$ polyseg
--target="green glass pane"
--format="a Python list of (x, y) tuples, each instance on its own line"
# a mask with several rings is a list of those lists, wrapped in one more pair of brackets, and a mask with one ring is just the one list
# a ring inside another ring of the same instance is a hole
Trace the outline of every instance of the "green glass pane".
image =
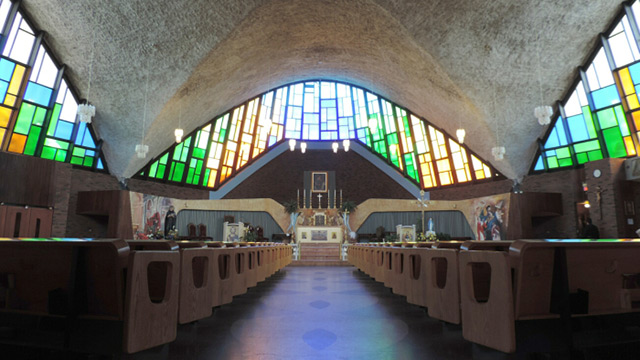
[(71, 159), (70, 163), (73, 164), (77, 165), (81, 165), (83, 161), (83, 159), (81, 157), (73, 156)]
[(210, 174), (210, 170), (208, 167), (205, 171), (204, 178), (204, 182), (203, 180), (204, 185), (207, 185), (209, 178)]
[(556, 149), (556, 154), (558, 158), (569, 158), (570, 156), (570, 152), (568, 147), (564, 147), (562, 148)]
[(173, 153), (173, 159), (174, 161), (178, 161), (182, 152), (184, 144), (184, 142), (181, 143), (176, 145), (174, 150)]
[(188, 157), (188, 149), (189, 149), (192, 138), (190, 137), (184, 141), (183, 142), (183, 150), (181, 153), (180, 161), (185, 162), (187, 162), (186, 161)]
[(586, 153), (580, 153), (576, 154), (577, 163), (581, 164), (585, 164), (584, 163), (588, 162), (588, 157)]
[(193, 149), (192, 157), (200, 159), (204, 159), (206, 150), (205, 149), (201, 149), (196, 147), (196, 148)]
[[(616, 117), (618, 124), (623, 125), (620, 123), (625, 123), (626, 126), (626, 117), (625, 117), (623, 108), (621, 105), (617, 105), (619, 106), (614, 107), (614, 109)], [(623, 133), (623, 136), (629, 136), (628, 129), (626, 134)]]
[(61, 105), (57, 103), (54, 106), (53, 114), (52, 115), (47, 132), (47, 136), (53, 136), (55, 132), (56, 126), (60, 113), (61, 109)]
[(197, 161), (196, 168), (196, 174), (199, 175), (202, 171), (202, 167), (204, 162), (202, 161)]
[(605, 140), (606, 146), (610, 157), (626, 157), (627, 155), (626, 148), (622, 137), (620, 131), (619, 127), (614, 127), (602, 131), (603, 136)]
[(79, 148), (77, 147), (73, 149), (73, 151), (72, 155), (75, 156), (84, 157), (85, 153), (85, 150), (83, 148)]
[(579, 143), (574, 145), (574, 149), (576, 153), (587, 152), (587, 151), (598, 150), (600, 149), (600, 146), (598, 140), (591, 140), (593, 141), (582, 142), (584, 143)]
[(398, 145), (398, 139), (395, 133), (391, 134), (392, 135), (387, 136), (387, 142), (389, 146), (393, 144), (394, 145)]
[(25, 155), (29, 155), (33, 156), (35, 153), (37, 145), (40, 135), (41, 131), (41, 127), (35, 126), (33, 126), (28, 137), (25, 147), (24, 152)]
[(226, 131), (227, 131), (226, 129), (222, 129), (220, 132), (220, 136), (218, 140), (218, 142), (223, 142), (226, 136)]
[(67, 153), (67, 151), (60, 149), (56, 152), (55, 160), (61, 162), (65, 162)]
[(151, 165), (149, 175), (150, 177), (154, 177), (155, 178), (156, 176), (158, 164), (158, 160)]
[(188, 170), (186, 182), (189, 184), (194, 184), (193, 181), (194, 168), (191, 168), (191, 166)]
[(194, 182), (193, 183), (194, 185), (198, 185), (200, 180), (200, 176), (198, 175), (197, 174), (194, 178)]
[(599, 150), (595, 150), (597, 151), (592, 151), (588, 153), (589, 159), (589, 161), (593, 161), (603, 159), (603, 155), (601, 151)]
[(35, 116), (33, 122), (34, 125), (42, 126), (43, 125), (47, 110), (44, 108), (38, 107), (36, 111)]
[(593, 117), (589, 107), (588, 106), (584, 106), (583, 108), (582, 106), (583, 114), (583, 115), (587, 129), (590, 138), (592, 139), (597, 137), (597, 135), (594, 124), (593, 119)]
[(617, 119), (619, 119), (618, 123), (619, 123), (620, 130), (623, 137), (629, 136), (631, 134), (630, 133), (627, 121), (623, 113), (622, 116)]
[(573, 160), (572, 162), (571, 158), (560, 158), (559, 160), (558, 158), (558, 163), (559, 167), (561, 167), (572, 166), (573, 164)]
[(168, 152), (166, 153), (161, 157), (159, 161), (160, 161), (160, 164), (166, 165), (168, 160), (169, 154)]
[(169, 179), (172, 180), (173, 180), (173, 177), (176, 163), (174, 161), (171, 165), (169, 175)]
[(92, 167), (94, 162), (94, 158), (89, 156), (88, 156), (84, 158), (84, 162), (83, 165), (87, 167)]
[(556, 157), (547, 157), (547, 160), (548, 168), (552, 169), (553, 168), (557, 168), (558, 166), (558, 162)]
[(42, 158), (53, 160), (55, 156), (57, 150), (48, 146), (44, 146), (41, 155)]
[(175, 170), (173, 175), (172, 180), (176, 182), (181, 182), (182, 180), (185, 165), (182, 163), (176, 163), (175, 166)]
[(614, 111), (612, 108), (611, 108), (604, 110), (600, 111), (597, 113), (597, 117), (599, 121), (601, 129), (605, 129), (619, 125), (617, 123), (617, 122)]
[(14, 132), (25, 135), (27, 135), (31, 126), (32, 121), (36, 108), (35, 106), (24, 102), (19, 113), (14, 130)]
[(163, 179), (164, 177), (165, 172), (166, 168), (166, 165), (159, 164), (157, 173), (156, 178)]

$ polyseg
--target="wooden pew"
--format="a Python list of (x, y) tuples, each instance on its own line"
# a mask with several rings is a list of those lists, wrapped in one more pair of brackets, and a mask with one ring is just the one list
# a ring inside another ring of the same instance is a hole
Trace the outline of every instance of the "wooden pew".
[[(0, 311), (0, 322), (12, 331), (12, 336), (1, 340), (42, 347), (82, 352), (109, 354), (120, 349), (127, 353), (132, 353), (173, 341), (177, 334), (179, 256), (177, 252), (150, 251), (131, 251), (124, 240), (85, 241), (28, 241), (10, 240), (0, 242), (0, 276), (11, 279), (9, 293)], [(165, 280), (162, 292), (153, 297), (148, 287), (149, 265), (161, 263)]]
[[(640, 323), (640, 301), (634, 302), (628, 295), (639, 289), (630, 289), (625, 279), (640, 274), (640, 241), (608, 242), (563, 242), (515, 241), (508, 252), (467, 250), (460, 252), (460, 271), (463, 337), (467, 340), (505, 352), (526, 351), (533, 349), (537, 351), (564, 351), (600, 345), (609, 342), (639, 341), (640, 334), (631, 332), (625, 325)], [(487, 268), (490, 272), (490, 280), (488, 284), (481, 279)]]

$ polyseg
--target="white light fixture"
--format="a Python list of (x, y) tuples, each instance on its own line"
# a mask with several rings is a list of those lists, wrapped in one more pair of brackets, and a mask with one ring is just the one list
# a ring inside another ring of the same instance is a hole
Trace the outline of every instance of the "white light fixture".
[(147, 153), (148, 153), (149, 149), (148, 145), (142, 144), (137, 144), (135, 148), (136, 153), (138, 158), (145, 158)]
[(466, 131), (462, 128), (458, 128), (460, 129), (457, 129), (456, 134), (459, 144), (463, 144), (464, 143), (464, 139), (466, 135)]
[(552, 109), (551, 106), (539, 106), (534, 109), (534, 114), (537, 119), (538, 119), (538, 123), (543, 126), (546, 125), (550, 124), (551, 120), (552, 113)]
[(290, 151), (294, 151), (295, 149), (296, 144), (296, 140), (294, 139), (290, 139), (289, 141), (289, 145)]
[(368, 126), (370, 130), (371, 133), (375, 133), (377, 130), (377, 119), (375, 118), (370, 118), (368, 121)]
[(182, 141), (182, 136), (183, 138), (184, 133), (183, 129), (179, 128), (176, 128), (174, 132), (176, 142), (179, 143)]
[(344, 141), (343, 139), (343, 145), (345, 152), (348, 152), (350, 147), (350, 141), (349, 139), (345, 139)]
[(306, 142), (302, 142), (300, 145), (301, 152), (304, 154), (306, 151), (307, 146)]
[(584, 206), (585, 208), (589, 208), (591, 207), (589, 201), (585, 201)]
[(77, 111), (78, 119), (81, 122), (89, 124), (92, 120), (92, 117), (95, 116), (95, 106), (91, 105), (87, 103), (88, 104), (82, 104), (78, 105)]
[(497, 146), (492, 148), (492, 154), (495, 160), (503, 160), (505, 152), (506, 152), (505, 148), (502, 146)]
[(339, 144), (337, 142), (333, 142), (332, 144), (332, 148), (334, 153), (337, 153), (339, 148)]

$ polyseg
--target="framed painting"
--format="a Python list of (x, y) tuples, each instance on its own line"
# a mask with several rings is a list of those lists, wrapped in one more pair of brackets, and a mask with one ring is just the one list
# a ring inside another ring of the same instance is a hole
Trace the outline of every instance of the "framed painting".
[(311, 181), (311, 186), (312, 192), (321, 192), (326, 193), (328, 190), (328, 173), (326, 172), (312, 172)]

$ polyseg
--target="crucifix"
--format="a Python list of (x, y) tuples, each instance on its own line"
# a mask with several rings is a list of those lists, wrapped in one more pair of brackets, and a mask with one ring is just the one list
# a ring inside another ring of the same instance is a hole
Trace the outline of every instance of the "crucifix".
[(600, 220), (602, 220), (603, 216), (601, 204), (602, 202), (602, 193), (606, 191), (607, 190), (601, 190), (603, 189), (599, 186), (597, 186), (596, 189), (596, 197), (600, 214)]
[(424, 196), (425, 194), (424, 190), (420, 190), (420, 199), (416, 199), (416, 204), (420, 207), (421, 211), (422, 219), (422, 231), (423, 235), (425, 234), (424, 219), (424, 211), (427, 206), (428, 208), (428, 200), (425, 200)]
[(319, 194), (317, 196), (319, 200), (319, 209), (323, 208), (321, 206), (321, 200), (322, 196), (323, 195)]

